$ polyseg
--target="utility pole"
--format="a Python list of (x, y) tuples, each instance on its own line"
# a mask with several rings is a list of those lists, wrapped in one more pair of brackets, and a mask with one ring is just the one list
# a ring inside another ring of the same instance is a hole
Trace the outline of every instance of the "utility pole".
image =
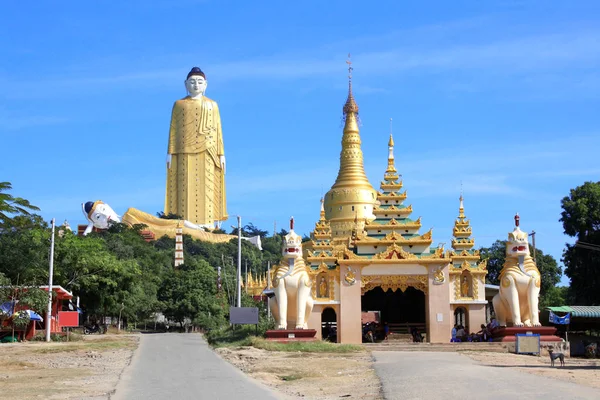
[[(268, 261), (267, 276), (267, 289), (270, 289), (271, 287), (271, 268), (270, 261)], [(267, 298), (267, 305), (268, 321), (270, 321), (271, 315), (270, 307)]]
[(537, 265), (536, 254), (536, 249), (535, 238), (536, 232), (534, 231), (533, 230), (530, 234), (532, 238), (533, 252), (534, 263)]
[(238, 226), (238, 253), (237, 274), (237, 307), (241, 307), (241, 216), (237, 216)]
[(52, 302), (53, 292), (52, 288), (53, 284), (53, 278), (54, 256), (55, 227), (55, 219), (53, 218), (51, 222), (52, 229), (51, 240), (50, 256), (49, 265), (49, 275), (48, 298), (48, 302), (46, 320), (46, 342), (50, 342), (51, 321), (52, 311)]

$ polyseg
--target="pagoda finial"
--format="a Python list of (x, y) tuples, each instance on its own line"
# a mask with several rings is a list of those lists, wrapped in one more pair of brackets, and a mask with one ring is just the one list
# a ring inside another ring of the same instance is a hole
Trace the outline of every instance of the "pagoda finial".
[(390, 137), (388, 143), (388, 166), (385, 174), (389, 174), (396, 173), (396, 170), (394, 162), (394, 152), (393, 154), (394, 143), (392, 133), (392, 118), (390, 118)]
[(514, 218), (515, 222), (515, 226), (518, 228), (520, 223), (520, 218), (518, 212), (517, 212)]
[(352, 72), (353, 70), (350, 53), (349, 52), (347, 62), (348, 66), (348, 70), (349, 88), (347, 100), (343, 108), (344, 115), (351, 113), (358, 113), (358, 107), (354, 99), (352, 89)]
[(294, 227), (294, 219), (293, 215), (290, 219), (290, 231), (293, 231)]

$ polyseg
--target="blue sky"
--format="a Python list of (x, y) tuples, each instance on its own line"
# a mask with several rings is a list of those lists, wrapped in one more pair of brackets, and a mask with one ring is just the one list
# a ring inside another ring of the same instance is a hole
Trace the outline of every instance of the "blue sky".
[[(121, 214), (130, 206), (152, 213), (163, 209), (168, 128), (172, 103), (185, 95), (183, 81), (191, 66), (200, 66), (208, 76), (207, 96), (219, 102), (224, 132), (229, 213), (270, 231), (275, 220), (279, 230), (294, 215), (298, 232), (309, 233), (319, 215), (319, 199), (331, 186), (337, 176), (342, 129), (341, 110), (347, 94), (346, 55), (352, 52), (355, 94), (360, 110), (365, 170), (376, 188), (386, 167), (389, 119), (393, 117), (397, 167), (402, 174), (415, 217), (422, 216), (424, 231), (432, 227), (435, 241), (449, 244), (462, 182), (467, 216), (471, 219), (477, 246), (487, 246), (512, 230), (514, 212), (520, 212), (523, 230), (536, 230), (537, 247), (559, 259), (567, 238), (562, 234), (560, 201), (572, 188), (599, 177), (600, 41), (600, 5), (596, 2), (499, 1), (493, 2), (393, 2), (307, 1), (302, 2), (172, 1), (135, 1), (103, 3), (102, 7), (65, 0), (58, 5), (9, 2), (0, 11), (0, 133), (3, 147), (0, 180), (13, 182), (14, 193), (41, 207), (44, 218), (68, 219), (72, 226), (85, 222), (80, 210), (80, 203), (101, 198)], [(234, 217), (225, 226), (236, 224)]]

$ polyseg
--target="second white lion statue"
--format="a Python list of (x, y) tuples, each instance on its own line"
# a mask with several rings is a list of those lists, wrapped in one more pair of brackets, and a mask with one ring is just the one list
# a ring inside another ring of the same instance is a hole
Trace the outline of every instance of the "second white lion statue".
[(509, 233), (506, 245), (506, 259), (499, 276), (500, 286), (499, 293), (494, 296), (493, 304), (499, 326), (507, 326), (510, 322), (514, 327), (533, 326), (540, 326), (538, 306), (541, 280), (539, 271), (529, 252), (528, 234), (520, 230), (518, 213), (515, 217), (516, 226), (513, 232)]
[(292, 219), (289, 233), (284, 236), (282, 253), (284, 258), (276, 268), (273, 274), (273, 289), (275, 296), (269, 299), (269, 305), (274, 317), (277, 329), (288, 329), (288, 325), (292, 325), (297, 329), (307, 329), (308, 318), (312, 310), (314, 302), (311, 293), (312, 282), (309, 275), (309, 270), (302, 257), (302, 238), (293, 231), (293, 217)]

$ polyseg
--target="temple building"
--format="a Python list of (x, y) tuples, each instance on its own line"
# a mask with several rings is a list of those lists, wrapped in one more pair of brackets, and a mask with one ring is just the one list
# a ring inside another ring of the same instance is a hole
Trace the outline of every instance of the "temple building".
[(433, 246), (432, 230), (421, 232), (422, 218), (412, 218), (413, 210), (412, 205), (406, 204), (407, 194), (395, 165), (393, 137), (390, 133), (388, 145), (388, 163), (378, 190), (374, 190), (364, 171), (360, 134), (357, 122), (359, 109), (354, 98), (350, 79), (348, 98), (343, 108), (345, 123), (343, 133), (339, 172), (335, 183), (322, 201), (320, 217), (311, 236), (312, 241), (306, 246), (306, 259), (311, 266), (314, 306), (307, 325), (320, 335), (322, 324), (329, 322), (337, 326), (337, 341), (343, 343), (361, 343), (363, 318), (373, 311), (381, 323), (387, 323), (393, 330), (407, 332), (409, 328), (417, 328), (429, 342), (449, 342), (453, 325), (458, 322), (476, 331), (481, 323), (485, 323), (485, 283), (486, 265), (480, 261), (479, 251), (473, 250), (474, 242), (469, 220), (465, 217), (462, 194), (460, 200), (459, 215), (454, 224), (452, 250), (446, 251), (443, 246)]
[(408, 195), (395, 165), (393, 137), (390, 132), (388, 144), (388, 162), (377, 192), (365, 175), (358, 122), (358, 107), (353, 95), (350, 75), (349, 93), (343, 111), (345, 122), (343, 132), (339, 171), (336, 181), (321, 201), (320, 217), (311, 235), (311, 241), (303, 244), (304, 258), (310, 267), (311, 288), (314, 307), (308, 318), (308, 328), (316, 330), (319, 338), (325, 325), (337, 327), (335, 338), (340, 343), (362, 343), (363, 323), (368, 320), (387, 323), (392, 332), (406, 332), (410, 329), (417, 329), (429, 343), (444, 343), (450, 341), (452, 328), (456, 322), (476, 332), (481, 324), (486, 322), (485, 278), (487, 272), (485, 262), (480, 261), (479, 251), (473, 249), (472, 229), (465, 215), (462, 194), (460, 198), (459, 213), (453, 228), (452, 250), (445, 250), (443, 245), (434, 246), (432, 229), (422, 232), (422, 218), (413, 218), (413, 206), (406, 203)]

